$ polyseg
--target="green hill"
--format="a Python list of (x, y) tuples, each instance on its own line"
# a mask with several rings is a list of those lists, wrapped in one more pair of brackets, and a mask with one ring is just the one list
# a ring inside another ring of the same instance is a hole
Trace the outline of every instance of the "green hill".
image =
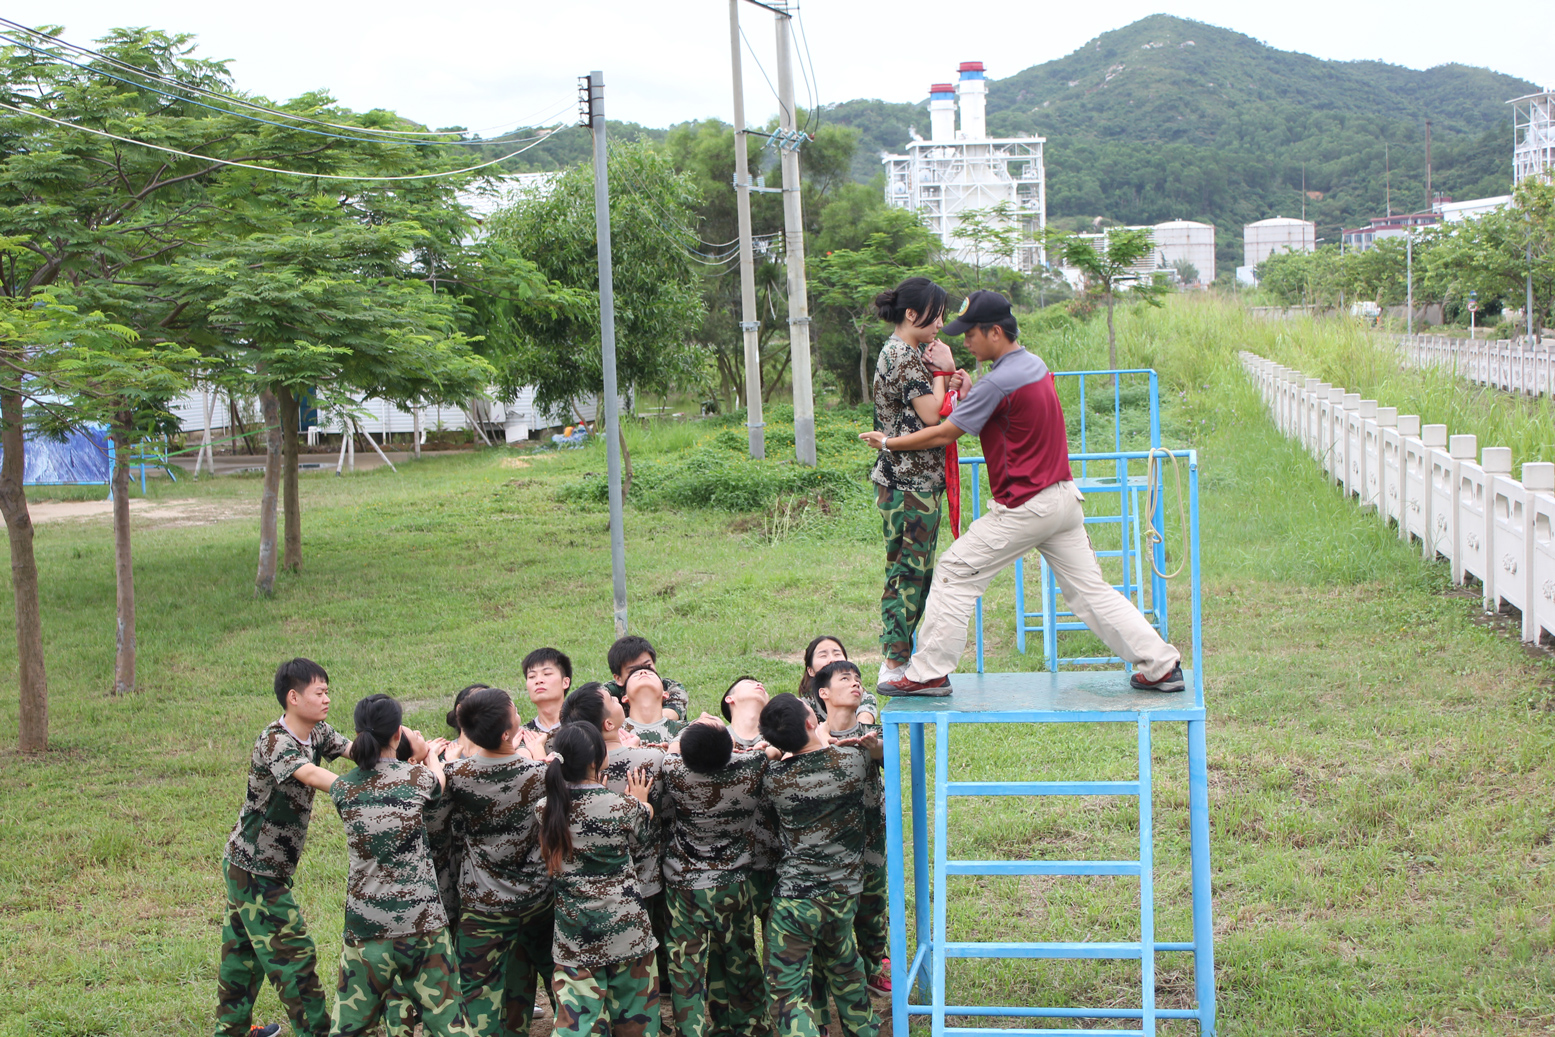
[[(1267, 217), (1301, 215), (1304, 165), (1307, 215), (1323, 240), (1336, 241), (1341, 226), (1353, 226), (1385, 211), (1389, 163), (1394, 212), (1426, 208), (1425, 121), (1432, 122), (1432, 188), (1459, 199), (1506, 193), (1511, 189), (1511, 112), (1505, 101), (1539, 89), (1532, 83), (1486, 69), (1450, 64), (1420, 72), (1375, 61), (1337, 62), (1275, 49), (1240, 33), (1167, 15), (1154, 15), (1098, 37), (1064, 57), (989, 82), (988, 127), (993, 134), (1046, 136), (1049, 219), (1073, 227), (1098, 216), (1131, 224), (1182, 218), (1216, 223), (1219, 261), (1225, 270), (1241, 262), (1242, 224)], [(852, 100), (828, 109), (826, 117), (862, 131), (854, 175), (867, 181), (879, 170), (876, 153), (903, 147), (909, 124), (927, 132), (926, 106)]]

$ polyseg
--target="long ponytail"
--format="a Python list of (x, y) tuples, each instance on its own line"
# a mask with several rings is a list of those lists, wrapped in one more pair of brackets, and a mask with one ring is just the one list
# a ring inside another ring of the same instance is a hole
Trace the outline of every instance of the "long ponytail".
[(351, 758), (358, 766), (367, 769), (374, 767), (384, 749), (389, 748), (402, 724), (402, 707), (393, 697), (381, 693), (368, 696), (357, 703), (353, 715), (356, 736), (351, 745)]
[(574, 722), (562, 725), (551, 738), (552, 755), (547, 764), (545, 780), (546, 799), (544, 813), (539, 833), (540, 848), (549, 874), (558, 874), (573, 852), (571, 821), (572, 794), (568, 783), (585, 781), (594, 769), (603, 765), (608, 753), (600, 730), (587, 722)]

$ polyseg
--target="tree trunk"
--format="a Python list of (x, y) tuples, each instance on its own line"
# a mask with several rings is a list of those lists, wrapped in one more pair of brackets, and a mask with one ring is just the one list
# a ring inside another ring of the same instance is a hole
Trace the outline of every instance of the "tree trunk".
[(23, 402), (19, 394), (8, 392), (0, 394), (0, 439), (5, 453), (0, 466), (0, 509), (8, 530), (17, 636), (19, 691), (19, 748), (24, 752), (34, 753), (46, 750), (48, 730), (47, 688), (42, 641), (38, 575), (33, 548), (33, 527), (22, 482), (24, 457)]
[(624, 500), (629, 496), (632, 482), (632, 464), (628, 447), (624, 435), (624, 431), (618, 420), (618, 440), (622, 457), (622, 496)]
[(267, 388), (260, 395), (264, 423), (267, 427), (267, 449), (260, 515), (260, 545), (256, 581), (256, 596), (273, 596), (277, 564), (277, 501), (281, 476), (282, 458), (282, 437), (279, 425), (279, 403), (275, 394)]
[(126, 695), (134, 693), (136, 680), (136, 618), (129, 507), (130, 461), (130, 434), (134, 415), (126, 410), (115, 413), (112, 432), (116, 461), (111, 477), (113, 490), (113, 522), (116, 588), (116, 654), (112, 695)]
[(869, 351), (866, 330), (860, 325), (859, 332), (860, 356), (860, 366), (859, 370), (861, 393), (860, 402), (870, 401), (872, 397), (872, 382), (868, 374)]
[(276, 396), (280, 411), (283, 446), (283, 470), (284, 554), (282, 567), (294, 573), (300, 571), (301, 559), (301, 509), (299, 493), (299, 410), (297, 402), (289, 387), (282, 385), (276, 387)]
[(1114, 300), (1111, 290), (1106, 293), (1108, 333), (1109, 337), (1109, 367), (1116, 370), (1118, 366), (1117, 361), (1113, 310)]

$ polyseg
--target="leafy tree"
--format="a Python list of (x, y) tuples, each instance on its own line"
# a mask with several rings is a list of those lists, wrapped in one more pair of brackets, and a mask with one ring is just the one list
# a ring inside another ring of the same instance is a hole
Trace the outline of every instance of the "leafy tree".
[[(1550, 327), (1555, 321), (1555, 192), (1555, 179), (1535, 176), (1518, 184), (1513, 205), (1476, 218), (1456, 223), (1436, 236), (1424, 257), (1428, 288), (1439, 298), (1452, 293), (1465, 299), (1469, 290), (1478, 291), (1480, 302), (1504, 308), (1523, 308), (1530, 273), (1532, 278), (1535, 328)], [(1422, 257), (1417, 250), (1417, 276)]]
[(1020, 230), (1015, 224), (1012, 203), (1006, 201), (987, 207), (964, 210), (960, 214), (960, 222), (952, 236), (968, 243), (973, 251), (974, 286), (981, 286), (985, 256), (992, 264), (1001, 261), (1007, 265), (1012, 262), (1022, 240)]
[(1083, 273), (1089, 290), (1102, 296), (1107, 311), (1110, 367), (1117, 368), (1114, 316), (1114, 303), (1117, 292), (1127, 286), (1133, 296), (1159, 306), (1163, 286), (1152, 281), (1143, 281), (1134, 268), (1139, 261), (1153, 253), (1153, 239), (1148, 229), (1134, 230), (1116, 228), (1107, 230), (1103, 241), (1093, 244), (1093, 240), (1071, 235), (1059, 235), (1055, 242), (1064, 264), (1078, 269)]
[(1200, 276), (1198, 268), (1190, 261), (1184, 258), (1176, 260), (1170, 265), (1177, 275), (1179, 284), (1190, 285), (1198, 283)]

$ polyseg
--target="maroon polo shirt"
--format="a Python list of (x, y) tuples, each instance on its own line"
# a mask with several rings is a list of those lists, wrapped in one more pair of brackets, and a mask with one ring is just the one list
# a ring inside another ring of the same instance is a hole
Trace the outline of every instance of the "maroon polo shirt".
[(996, 360), (954, 409), (948, 420), (964, 431), (979, 435), (995, 500), (1007, 508), (1019, 507), (1047, 487), (1071, 479), (1065, 420), (1056, 391), (1055, 380), (1043, 361), (1020, 346)]

